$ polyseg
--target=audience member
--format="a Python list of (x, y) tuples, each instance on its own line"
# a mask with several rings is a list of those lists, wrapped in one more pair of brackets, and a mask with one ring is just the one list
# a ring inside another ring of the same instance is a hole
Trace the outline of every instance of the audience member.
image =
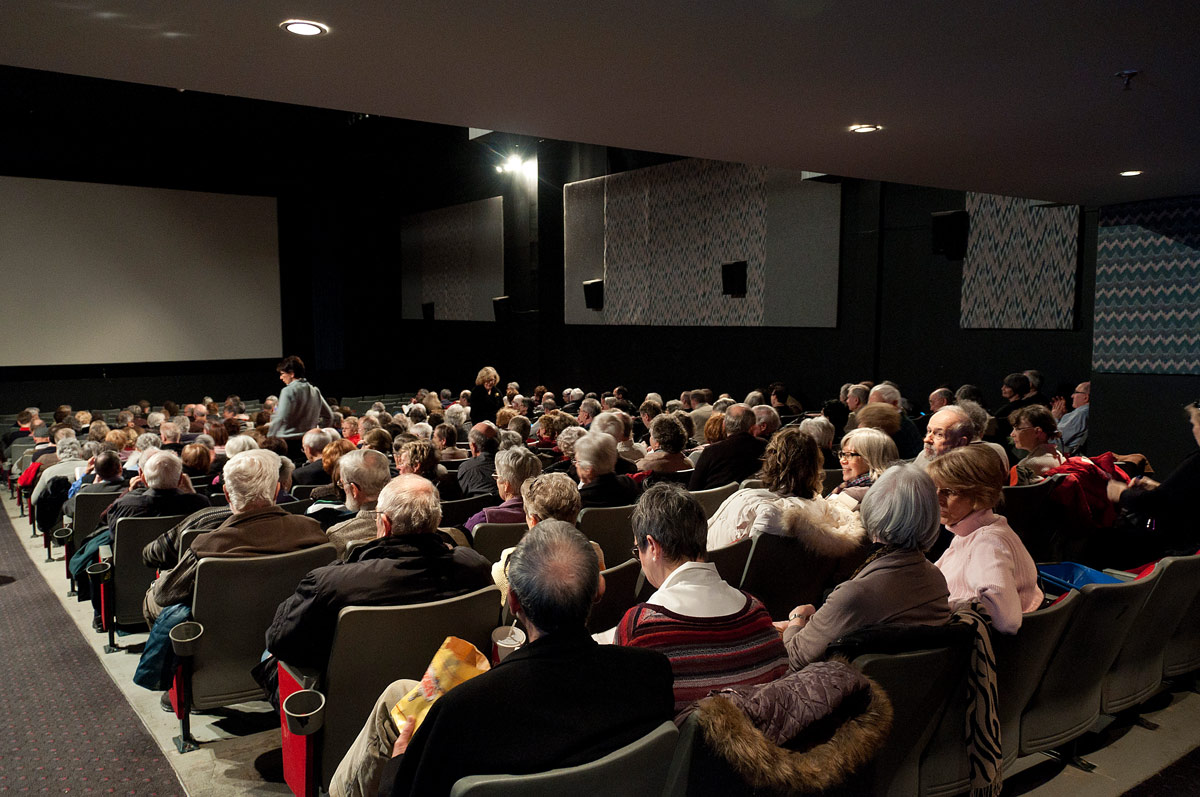
[(325, 472), (322, 460), (322, 454), (326, 446), (330, 444), (331, 436), (320, 428), (308, 430), (303, 436), (301, 446), (306, 463), (296, 469), (293, 473), (293, 480), (296, 485), (315, 485), (328, 484), (330, 480), (329, 474)]
[(601, 431), (584, 433), (574, 444), (574, 462), (579, 479), (581, 500), (584, 507), (606, 507), (627, 506), (635, 503), (640, 493), (640, 486), (626, 475), (617, 475), (614, 471), (617, 461), (616, 440)]
[(851, 431), (843, 437), (838, 455), (843, 481), (831, 492), (844, 504), (852, 508), (858, 508), (865, 496), (883, 472), (900, 458), (894, 442), (890, 437), (877, 429), (863, 427)]
[(677, 418), (668, 414), (655, 414), (649, 424), (650, 433), (648, 450), (645, 456), (636, 463), (638, 471), (649, 471), (653, 473), (672, 473), (693, 468), (693, 463), (681, 452), (687, 441), (686, 432)]
[(325, 532), (337, 550), (337, 559), (346, 560), (348, 546), (352, 543), (373, 539), (376, 535), (376, 506), (379, 495), (391, 478), (388, 458), (375, 449), (356, 449), (346, 453), (339, 459), (338, 466), (340, 485), (345, 495), (345, 509), (357, 513), (354, 517), (330, 526)]
[(750, 434), (756, 419), (752, 409), (744, 404), (735, 404), (727, 409), (724, 420), (726, 439), (709, 446), (700, 457), (689, 483), (689, 490), (696, 491), (720, 487), (730, 483), (738, 483), (754, 475), (760, 468), (762, 458), (767, 446), (767, 441)]
[(468, 441), (471, 457), (460, 465), (457, 472), (457, 480), (464, 496), (490, 495), (499, 496), (498, 488), (493, 478), (495, 456), (499, 449), (498, 429), (492, 422), (486, 421), (474, 424), (468, 436)]
[(1087, 442), (1090, 407), (1090, 382), (1083, 382), (1076, 386), (1072, 396), (1072, 411), (1066, 411), (1066, 401), (1061, 396), (1054, 399), (1051, 408), (1052, 415), (1058, 423), (1058, 429), (1061, 435), (1063, 452), (1069, 456), (1082, 452)]
[(522, 446), (499, 451), (495, 457), (495, 480), (502, 503), (498, 506), (484, 508), (469, 518), (464, 524), (465, 531), (473, 532), (475, 527), (481, 523), (525, 523), (527, 514), (523, 505), (522, 488), (526, 481), (532, 479), (541, 474), (541, 463), (536, 454)]
[(921, 436), (913, 423), (906, 415), (901, 405), (902, 399), (900, 391), (893, 385), (887, 383), (883, 383), (870, 390), (868, 403), (885, 403), (897, 408), (899, 415), (900, 429), (891, 435), (896, 444), (899, 454), (902, 459), (910, 460), (916, 457), (922, 450)]
[(1014, 471), (1008, 483), (1018, 485), (1028, 485), (1042, 480), (1044, 473), (1064, 463), (1066, 459), (1058, 450), (1055, 442), (1060, 435), (1051, 411), (1041, 404), (1032, 404), (1010, 413), (1011, 435), (1015, 448), (1026, 453), (1025, 457), (1014, 466)]

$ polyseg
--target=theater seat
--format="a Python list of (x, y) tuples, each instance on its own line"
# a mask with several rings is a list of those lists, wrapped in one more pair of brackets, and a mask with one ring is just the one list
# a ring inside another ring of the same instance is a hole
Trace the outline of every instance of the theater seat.
[(485, 523), (477, 524), (472, 531), (472, 542), (474, 549), (490, 561), (494, 563), (499, 562), (502, 551), (507, 548), (514, 547), (528, 529), (527, 523)]
[(593, 606), (588, 618), (587, 628), (590, 633), (599, 633), (615, 627), (627, 610), (638, 602), (636, 589), (641, 571), (640, 563), (637, 559), (631, 558), (624, 562), (601, 572), (605, 582), (605, 590), (599, 602)]
[(746, 565), (753, 547), (753, 540), (747, 537), (732, 544), (718, 549), (708, 551), (704, 554), (705, 560), (716, 565), (718, 573), (724, 581), (735, 588), (741, 586)]
[(726, 485), (705, 490), (695, 491), (690, 493), (700, 504), (704, 510), (706, 518), (711, 518), (724, 501), (738, 490), (738, 484), (733, 481)]
[(631, 519), (634, 508), (632, 505), (623, 507), (591, 507), (582, 509), (578, 517), (577, 527), (589, 539), (599, 544), (604, 554), (605, 562), (623, 562), (628, 559), (633, 542)]

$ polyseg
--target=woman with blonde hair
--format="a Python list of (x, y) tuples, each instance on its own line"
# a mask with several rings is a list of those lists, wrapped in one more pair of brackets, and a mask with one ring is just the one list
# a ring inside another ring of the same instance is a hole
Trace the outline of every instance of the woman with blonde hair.
[(869, 489), (884, 471), (899, 458), (895, 442), (884, 432), (876, 428), (859, 427), (844, 435), (837, 457), (842, 470), (843, 482), (831, 492), (852, 508), (857, 508)]
[(478, 372), (475, 383), (477, 388), (470, 393), (471, 418), (476, 422), (487, 421), (494, 421), (499, 410), (504, 407), (503, 395), (498, 388), (500, 378), (496, 369), (490, 366), (485, 366)]
[(993, 512), (1001, 499), (1006, 475), (1003, 465), (995, 454), (984, 446), (964, 446), (950, 451), (930, 461), (926, 469), (937, 490), (941, 523), (955, 535), (949, 547), (935, 564), (945, 576), (950, 593), (950, 604), (976, 599), (985, 606), (997, 631), (1013, 635), (1020, 627), (1023, 613), (1039, 609), (1044, 596), (1037, 584), (1037, 568), (1022, 542), (1003, 517)]

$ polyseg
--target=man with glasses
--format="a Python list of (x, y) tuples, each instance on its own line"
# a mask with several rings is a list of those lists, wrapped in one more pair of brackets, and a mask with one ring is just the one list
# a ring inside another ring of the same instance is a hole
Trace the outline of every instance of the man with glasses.
[(1061, 396), (1054, 399), (1051, 409), (1051, 413), (1057, 422), (1059, 431), (1062, 437), (1062, 449), (1064, 454), (1071, 455), (1081, 452), (1087, 441), (1090, 406), (1090, 381), (1078, 384), (1071, 396), (1073, 410), (1066, 412), (1066, 400)]
[(354, 517), (331, 526), (326, 533), (337, 549), (338, 559), (345, 560), (349, 543), (373, 539), (377, 534), (375, 511), (379, 494), (391, 478), (388, 460), (385, 455), (375, 449), (359, 449), (346, 453), (339, 461), (340, 485), (346, 496), (345, 508), (358, 513)]

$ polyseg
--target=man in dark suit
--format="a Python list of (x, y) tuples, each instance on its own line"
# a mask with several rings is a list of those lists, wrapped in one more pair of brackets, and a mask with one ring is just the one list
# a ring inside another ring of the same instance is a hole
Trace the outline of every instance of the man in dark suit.
[(324, 470), (322, 456), (324, 449), (332, 441), (329, 433), (319, 429), (312, 429), (304, 434), (302, 440), (302, 450), (307, 462), (295, 470), (292, 475), (293, 483), (299, 485), (321, 485), (331, 483), (331, 476)]
[(390, 710), (417, 681), (396, 681), (383, 692), (361, 733), (334, 774), (330, 793), (350, 795), (447, 795), (457, 780), (468, 775), (495, 773), (525, 774), (591, 762), (637, 739), (673, 717), (672, 670), (662, 654), (642, 649), (599, 645), (587, 634), (585, 623), (592, 602), (600, 588), (597, 558), (585, 537), (564, 521), (543, 520), (525, 535), (508, 561), (509, 606), (528, 631), (528, 642), (491, 670), (452, 689), (434, 703), (416, 733), (411, 721), (400, 731), (389, 716)]
[(126, 485), (121, 472), (121, 463), (118, 453), (111, 451), (101, 451), (95, 458), (90, 467), (91, 473), (84, 473), (82, 485), (76, 493), (69, 498), (64, 508), (64, 513), (73, 517), (75, 513), (75, 498), (79, 493), (119, 492)]
[(768, 442), (751, 434), (756, 421), (753, 409), (744, 403), (732, 405), (726, 409), (724, 421), (725, 439), (710, 445), (703, 450), (688, 486), (691, 491), (704, 490), (722, 486), (731, 482), (739, 483), (757, 473)]
[(488, 494), (499, 497), (499, 492), (493, 475), (495, 471), (494, 462), (495, 455), (499, 448), (498, 430), (494, 423), (486, 420), (474, 425), (468, 435), (468, 440), (471, 456), (460, 465), (457, 472), (458, 482), (464, 496), (469, 497)]

